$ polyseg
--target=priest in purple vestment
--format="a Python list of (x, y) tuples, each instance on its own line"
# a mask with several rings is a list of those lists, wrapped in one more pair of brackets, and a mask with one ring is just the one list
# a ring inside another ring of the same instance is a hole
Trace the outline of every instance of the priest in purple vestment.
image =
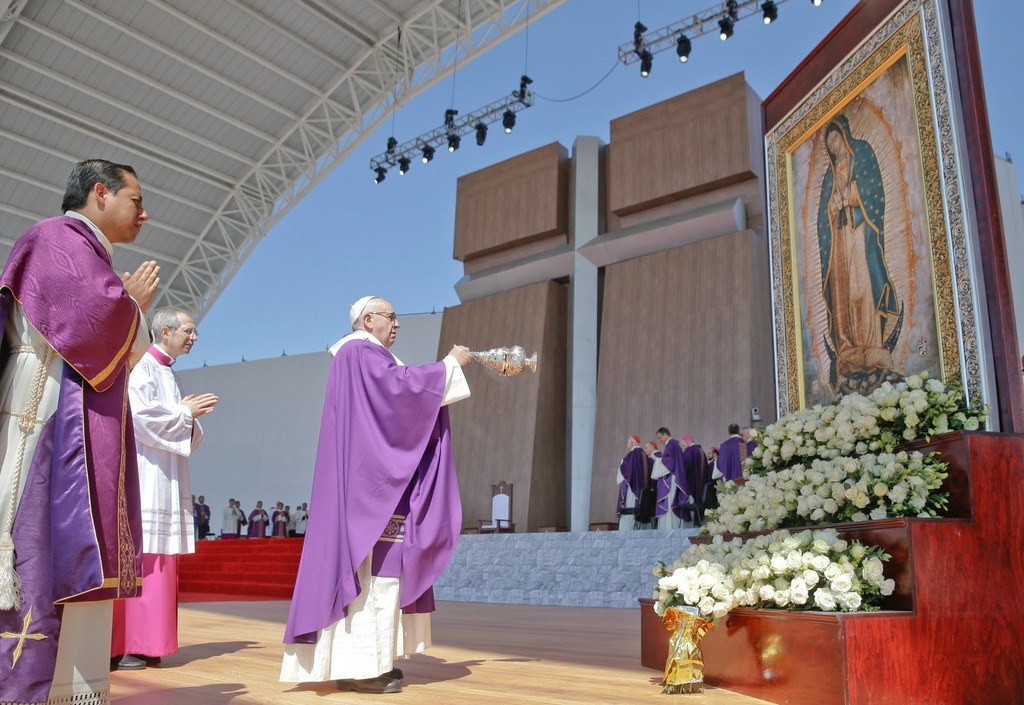
[[(627, 437), (627, 452), (620, 462), (617, 477), (619, 484), (619, 493), (616, 511), (620, 530), (631, 530), (644, 527), (649, 528), (654, 515), (654, 502), (649, 506), (640, 507), (644, 489), (650, 489), (651, 460), (640, 446), (640, 437), (635, 435)], [(655, 499), (652, 493), (651, 500)]]
[[(692, 488), (691, 500), (696, 506), (696, 515), (691, 517), (695, 524), (701, 523), (704, 506), (704, 487), (710, 480), (710, 473), (706, 456), (701, 446), (695, 442), (693, 436), (688, 435), (683, 437), (681, 445), (683, 449), (682, 458), (687, 487)], [(687, 511), (686, 517), (691, 518)]]
[(283, 502), (277, 502), (275, 510), (272, 513), (272, 537), (283, 538), (288, 536), (287, 526), (290, 514), (285, 510)]
[(258, 501), (256, 507), (248, 518), (249, 523), (248, 534), (248, 538), (266, 538), (266, 531), (269, 521), (269, 517), (267, 513), (263, 508), (263, 501)]
[(740, 434), (740, 428), (738, 424), (731, 424), (728, 428), (729, 438), (720, 444), (717, 462), (717, 468), (725, 481), (735, 481), (743, 478), (743, 466), (748, 455), (748, 448), (747, 443)]
[(111, 600), (140, 594), (142, 537), (134, 438), (127, 398), (128, 368), (149, 346), (149, 331), (142, 314), (151, 301), (159, 282), (156, 262), (145, 262), (132, 274), (117, 275), (111, 267), (112, 244), (133, 242), (148, 216), (142, 206), (142, 193), (133, 168), (101, 160), (79, 162), (69, 177), (62, 210), (66, 214), (33, 224), (14, 244), (0, 278), (0, 328), (3, 332), (0, 431), (0, 454), (2, 458), (0, 512), (0, 702), (101, 704), (109, 702), (109, 644)]
[(654, 526), (662, 529), (671, 528), (669, 518), (671, 501), (675, 485), (673, 475), (662, 462), (662, 453), (658, 448), (658, 441), (652, 440), (645, 444), (644, 451), (651, 461), (651, 483), (655, 489), (656, 499)]
[(205, 502), (205, 497), (201, 494), (195, 507), (198, 524), (198, 528), (197, 539), (205, 539), (210, 532), (210, 526), (211, 512), (210, 508)]
[(676, 489), (669, 502), (676, 524), (682, 515), (681, 506), (687, 503), (692, 493), (687, 482), (683, 457), (683, 449), (678, 440), (672, 437), (671, 432), (665, 427), (660, 427), (657, 432), (657, 438), (663, 444), (662, 461), (671, 473), (675, 481)]
[(350, 308), (352, 332), (330, 349), (335, 356), (330, 369), (314, 472), (310, 516), (284, 639), (286, 644), (280, 679), (285, 682), (336, 681), (338, 689), (369, 693), (400, 692), (402, 674), (393, 661), (430, 646), (429, 614), (434, 608), (432, 585), (450, 562), (461, 527), (461, 512), (446, 405), (470, 395), (461, 367), (469, 362), (468, 349), (458, 345), (440, 362), (419, 366), (404, 366), (390, 351), (400, 325), (391, 303), (377, 297), (363, 297)]

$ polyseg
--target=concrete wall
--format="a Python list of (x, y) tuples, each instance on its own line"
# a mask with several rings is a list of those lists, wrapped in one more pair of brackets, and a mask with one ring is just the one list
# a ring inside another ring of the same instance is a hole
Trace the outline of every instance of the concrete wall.
[(502, 378), (493, 371), (475, 363), (464, 368), (473, 394), (469, 399), (450, 406), (454, 455), (463, 507), (463, 527), (477, 527), (480, 519), (489, 519), (493, 485), (503, 480), (513, 484), (513, 519), (519, 531), (535, 531), (541, 526), (565, 524), (565, 485), (566, 287), (547, 281), (465, 303), (445, 310), (439, 354), (443, 354), (455, 343), (466, 344), (477, 350), (519, 344), (530, 354), (539, 352), (540, 363), (536, 374), (527, 370), (515, 378)]

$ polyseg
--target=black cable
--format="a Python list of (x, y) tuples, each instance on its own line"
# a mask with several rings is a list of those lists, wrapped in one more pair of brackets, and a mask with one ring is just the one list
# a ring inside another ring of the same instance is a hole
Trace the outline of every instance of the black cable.
[(584, 96), (595, 89), (608, 78), (615, 69), (620, 63), (617, 58), (616, 61), (606, 74), (596, 83), (588, 89), (577, 95), (567, 98), (549, 98), (535, 92), (533, 93), (536, 97), (549, 102), (569, 102), (575, 100)]
[(525, 31), (525, 40), (524, 63), (524, 75), (528, 75), (529, 43), (530, 13), (530, 6), (528, 2), (526, 6)]

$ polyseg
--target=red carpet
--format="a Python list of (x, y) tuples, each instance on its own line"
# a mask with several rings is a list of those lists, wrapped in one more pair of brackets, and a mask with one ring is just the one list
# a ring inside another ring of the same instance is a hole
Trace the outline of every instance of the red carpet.
[(182, 556), (179, 563), (179, 602), (242, 600), (291, 600), (303, 544), (303, 538), (279, 539), (204, 540), (196, 542), (197, 553)]

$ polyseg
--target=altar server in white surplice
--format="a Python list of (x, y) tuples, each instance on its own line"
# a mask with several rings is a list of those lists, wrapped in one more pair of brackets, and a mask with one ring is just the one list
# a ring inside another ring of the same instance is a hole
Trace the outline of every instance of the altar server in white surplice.
[(213, 410), (218, 400), (212, 393), (181, 397), (171, 366), (177, 357), (189, 353), (199, 334), (189, 313), (171, 307), (158, 310), (153, 317), (152, 329), (159, 338), (133, 370), (129, 379), (129, 398), (133, 414), (140, 482), (143, 536), (143, 593), (140, 599), (116, 603), (111, 657), (121, 657), (115, 667), (124, 670), (144, 668), (147, 662), (158, 662), (160, 657), (177, 652), (177, 555), (196, 552), (188, 464), (189, 457), (202, 440), (202, 430), (197, 418)]

